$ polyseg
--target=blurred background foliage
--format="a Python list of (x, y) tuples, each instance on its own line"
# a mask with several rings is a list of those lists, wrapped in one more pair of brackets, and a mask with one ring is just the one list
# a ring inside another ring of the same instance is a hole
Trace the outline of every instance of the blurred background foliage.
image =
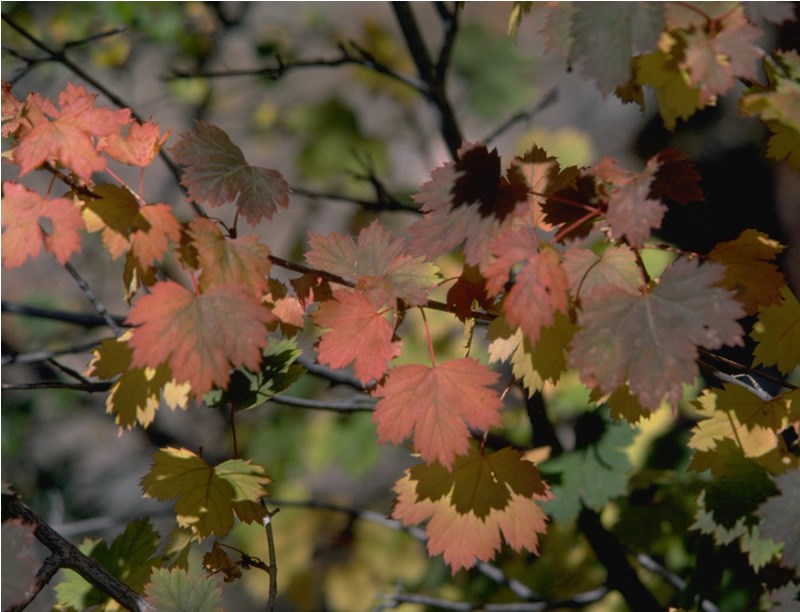
[[(308, 60), (336, 60), (347, 49), (363, 50), (393, 71), (415, 77), (414, 66), (388, 6), (382, 3), (108, 2), (3, 2), (2, 12), (55, 51), (66, 47), (67, 57), (145, 118), (149, 116), (175, 136), (199, 118), (221, 126), (254, 164), (279, 170), (295, 190), (290, 210), (256, 229), (275, 254), (300, 262), (309, 232), (356, 232), (375, 216), (349, 199), (379, 200), (385, 192), (403, 204), (448, 156), (428, 102), (406, 84), (361, 66), (293, 68), (274, 81), (261, 70)], [(735, 546), (715, 547), (709, 538), (693, 530), (699, 476), (685, 474), (690, 407), (657, 413), (635, 431), (600, 414), (576, 378), (546, 388), (547, 409), (560, 434), (578, 436), (576, 450), (542, 466), (559, 497), (547, 506), (554, 518), (539, 556), (502, 553), (495, 564), (543, 597), (557, 601), (602, 586), (606, 575), (574, 523), (579, 498), (601, 512), (606, 525), (631, 550), (659, 558), (672, 572), (694, 576), (687, 592), (716, 598), (722, 610), (748, 610), (747, 593), (756, 576)], [(104, 411), (104, 397), (54, 390), (2, 394), (2, 474), (32, 507), (72, 541), (101, 536), (110, 541), (135, 515), (150, 514), (165, 539), (171, 528), (166, 506), (142, 498), (138, 483), (157, 444), (201, 448), (209, 460), (231, 455), (224, 415), (203, 406), (181, 414), (161, 409), (152, 429), (119, 432)], [(506, 160), (536, 142), (567, 164), (589, 164), (608, 154), (629, 167), (642, 166), (635, 146), (650, 117), (601, 96), (578, 75), (567, 73), (561, 60), (546, 56), (538, 35), (542, 13), (536, 6), (513, 38), (507, 32), (511, 3), (468, 3), (464, 8), (447, 85), (467, 140), (481, 140), (516, 114), (531, 109), (555, 86), (559, 98), (526, 121), (518, 121), (492, 143)], [(385, 595), (420, 592), (461, 601), (518, 601), (510, 590), (474, 570), (451, 577), (440, 558), (428, 559), (422, 544), (407, 534), (349, 512), (287, 505), (275, 518), (282, 610), (378, 610)], [(392, 484), (413, 461), (404, 450), (378, 446), (369, 413), (340, 415), (269, 403), (238, 416), (238, 452), (264, 466), (274, 480), (270, 492), (280, 500), (306, 500), (389, 515)], [(84, 313), (91, 311), (82, 293), (55, 263), (43, 258), (2, 275), (4, 302)], [(36, 62), (44, 53), (4, 22), (2, 79), (13, 80), (18, 98), (33, 90), (52, 97), (68, 82), (83, 82), (62, 64)], [(87, 327), (3, 312), (3, 356), (76, 347), (109, 335), (100, 327)], [(114, 314), (126, 312), (118, 265), (109, 266), (91, 237), (74, 263)], [(241, 582), (225, 589), (226, 610), (254, 609), (267, 599), (267, 576), (251, 569)], [(147, 200), (169, 202), (188, 214), (172, 175), (158, 161), (144, 179)], [(463, 355), (465, 339), (451, 317), (432, 312), (429, 318), (442, 359)], [(515, 443), (529, 447), (533, 437), (520, 390), (511, 389), (503, 419)], [(288, 392), (294, 396), (347, 401), (356, 391), (305, 374)], [(46, 362), (5, 364), (3, 382), (59, 379), (56, 367)], [(240, 525), (227, 542), (255, 557), (267, 558), (263, 528)], [(403, 360), (426, 360), (425, 340), (416, 313), (408, 313)], [(441, 44), (441, 25), (432, 5), (413, 5), (431, 49)], [(390, 212), (381, 221), (399, 232), (413, 220), (414, 213)], [(59, 358), (66, 366), (84, 372), (89, 358), (88, 349)], [(612, 593), (587, 610), (625, 610), (622, 599)], [(653, 573), (641, 576), (656, 594), (672, 589)], [(729, 133), (748, 144), (764, 135), (747, 130)], [(486, 355), (481, 328), (472, 345), (473, 355)], [(460, 274), (460, 261), (445, 262), (444, 277)], [(50, 609), (51, 593), (41, 596), (30, 609)], [(192, 554), (192, 567), (199, 568), (201, 551)], [(303, 345), (306, 359), (314, 358), (311, 345)], [(231, 71), (250, 71), (242, 76), (218, 76)], [(401, 610), (422, 610), (425, 606), (405, 604)], [(588, 482), (569, 481), (569, 473)]]

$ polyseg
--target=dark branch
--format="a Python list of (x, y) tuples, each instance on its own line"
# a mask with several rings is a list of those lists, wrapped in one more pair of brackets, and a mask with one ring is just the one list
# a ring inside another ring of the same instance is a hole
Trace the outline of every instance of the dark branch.
[(8, 518), (17, 518), (28, 524), (36, 525), (34, 536), (53, 553), (36, 577), (45, 581), (39, 583), (39, 591), (55, 573), (54, 569), (66, 568), (73, 570), (86, 580), (129, 610), (142, 611), (153, 609), (141, 596), (93, 560), (82, 553), (53, 529), (15, 496), (3, 494), (2, 499), (2, 517), (4, 521)]
[(406, 43), (414, 61), (421, 79), (426, 85), (425, 94), (438, 112), (440, 129), (452, 159), (457, 159), (459, 149), (463, 140), (461, 131), (452, 108), (446, 96), (444, 87), (445, 75), (439, 75), (432, 61), (412, 11), (409, 3), (394, 1), (392, 5), (395, 15), (403, 33)]
[(553, 88), (546, 93), (536, 104), (529, 109), (515, 114), (486, 136), (484, 137), (483, 142), (488, 144), (495, 140), (518, 123), (529, 122), (538, 114), (550, 106), (558, 100), (558, 93), (557, 89)]
[(358, 66), (372, 70), (377, 73), (384, 75), (411, 88), (420, 93), (426, 93), (426, 89), (424, 84), (395, 71), (379, 61), (370, 53), (351, 41), (348, 45), (352, 50), (343, 45), (339, 45), (340, 56), (332, 58), (323, 58), (289, 61), (285, 61), (280, 55), (276, 55), (276, 64), (253, 69), (215, 70), (189, 72), (180, 70), (173, 70), (168, 78), (175, 79), (206, 78), (214, 79), (258, 76), (277, 81), (291, 72), (299, 70), (323, 68), (332, 68), (344, 66)]

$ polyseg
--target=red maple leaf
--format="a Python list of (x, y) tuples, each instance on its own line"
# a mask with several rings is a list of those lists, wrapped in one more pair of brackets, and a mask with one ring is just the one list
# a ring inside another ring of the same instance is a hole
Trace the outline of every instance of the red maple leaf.
[(318, 269), (338, 275), (358, 285), (359, 290), (366, 292), (376, 305), (392, 304), (399, 298), (411, 305), (424, 304), (431, 289), (437, 285), (438, 277), (435, 266), (421, 257), (412, 257), (405, 254), (405, 241), (391, 234), (376, 221), (360, 232), (357, 241), (351, 237), (335, 232), (325, 236), (310, 234), (310, 248), (305, 257), (308, 264)]
[(158, 125), (149, 120), (143, 124), (135, 121), (130, 125), (127, 135), (114, 134), (102, 139), (99, 144), (99, 149), (111, 157), (123, 163), (130, 165), (144, 167), (148, 166), (159, 152), (171, 134), (172, 130), (168, 130), (162, 136)]
[(650, 186), (649, 199), (668, 199), (683, 204), (704, 200), (704, 196), (700, 185), (701, 181), (701, 176), (694, 167), (687, 159), (687, 155), (683, 152), (673, 149), (665, 149), (657, 154), (654, 159), (657, 164), (657, 168)]
[(213, 125), (197, 120), (195, 130), (183, 133), (179, 141), (172, 149), (177, 161), (185, 166), (182, 182), (187, 188), (191, 198), (198, 202), (208, 202), (213, 208), (235, 201), (237, 208), (251, 225), (256, 225), (264, 218), (271, 219), (279, 206), (286, 208), (289, 202), (288, 185), (278, 171), (255, 167), (248, 164), (240, 148), (233, 143), (224, 131)]
[(644, 407), (656, 410), (664, 399), (673, 404), (681, 397), (683, 384), (691, 383), (697, 374), (697, 346), (715, 350), (724, 344), (741, 345), (742, 330), (736, 320), (746, 313), (729, 291), (718, 286), (726, 270), (721, 266), (711, 262), (699, 267), (696, 261), (678, 259), (662, 276), (658, 285), (646, 294), (634, 295), (628, 289), (616, 286), (596, 287), (583, 294), (578, 319), (580, 330), (573, 338), (570, 354), (570, 367), (579, 368), (582, 380), (592, 387), (610, 393), (627, 382)]
[(381, 378), (388, 367), (389, 361), (400, 354), (400, 343), (392, 341), (393, 331), (388, 322), (367, 296), (361, 293), (347, 290), (341, 290), (333, 292), (333, 299), (320, 303), (319, 308), (312, 316), (317, 325), (328, 330), (322, 334), (318, 347), (318, 362), (337, 368), (343, 368), (354, 362), (355, 375), (364, 383)]
[[(66, 198), (47, 199), (37, 192), (29, 190), (20, 184), (9, 182), (3, 182), (4, 194), (2, 216), (2, 255), (4, 266), (9, 269), (19, 266), (29, 257), (34, 257), (38, 255), (42, 247), (55, 256), (59, 263), (64, 264), (72, 254), (80, 251), (80, 231), (84, 226), (79, 210), (72, 201)], [(45, 231), (40, 223), (46, 218), (52, 226), (51, 231)]]
[(650, 198), (651, 184), (658, 166), (658, 158), (654, 157), (649, 161), (645, 170), (640, 173), (634, 173), (619, 167), (613, 159), (607, 157), (591, 169), (596, 178), (601, 181), (607, 197), (608, 207), (605, 215), (609, 225), (611, 238), (620, 239), (624, 236), (633, 247), (641, 247), (646, 239), (650, 236), (652, 229), (660, 227), (666, 208), (661, 202)]
[(522, 228), (515, 231), (500, 233), (490, 248), (497, 258), (485, 270), (487, 281), (487, 292), (491, 295), (500, 294), (509, 279), (510, 271), (517, 266), (521, 267), (503, 303), (503, 310), (509, 323), (520, 326), (532, 344), (536, 344), (541, 328), (551, 325), (556, 311), (566, 312), (568, 305), (568, 295), (569, 281), (555, 250), (547, 248), (538, 253), (534, 229)]
[(200, 288), (204, 290), (213, 286), (231, 283), (240, 283), (256, 296), (261, 296), (267, 288), (268, 281), (266, 276), (271, 267), (270, 251), (267, 245), (260, 243), (257, 236), (253, 235), (232, 239), (225, 236), (213, 221), (199, 216), (191, 222), (188, 233), (198, 254), (198, 260), (202, 270), (199, 280)]
[(156, 367), (167, 362), (177, 383), (189, 382), (195, 396), (199, 397), (216, 386), (224, 389), (229, 380), (231, 369), (241, 366), (257, 371), (261, 361), (261, 349), (267, 345), (266, 325), (274, 319), (268, 310), (239, 284), (216, 286), (197, 296), (172, 280), (154, 284), (149, 294), (139, 298), (130, 313), (127, 322), (137, 326), (129, 342), (133, 352), (132, 367)]
[[(60, 111), (49, 102), (37, 104), (38, 117), (46, 120), (37, 121), (32, 129), (21, 136), (18, 146), (14, 150), (14, 160), (20, 167), (20, 175), (24, 175), (46, 162), (57, 163), (69, 168), (79, 177), (87, 183), (91, 178), (92, 173), (104, 170), (107, 164), (106, 159), (99, 154), (96, 142), (98, 138), (117, 133), (132, 120), (129, 109), (115, 111), (94, 107), (96, 94), (89, 94), (85, 88), (69, 84), (59, 96)], [(30, 96), (27, 102), (28, 107), (41, 98)]]
[(468, 427), (484, 430), (500, 423), (499, 411), (503, 404), (498, 393), (489, 387), (497, 382), (500, 375), (469, 357), (430, 367), (419, 365), (403, 365), (390, 370), (384, 383), (376, 389), (375, 396), (379, 398), (372, 420), (377, 424), (378, 441), (398, 444), (413, 435), (415, 448), (426, 462), (436, 461), (449, 468), (458, 456), (466, 453), (469, 447), (470, 432)]
[(423, 255), (432, 259), (453, 249), (463, 243), (467, 264), (475, 266), (484, 264), (488, 255), (488, 245), (500, 228), (512, 222), (519, 209), (527, 213), (528, 203), (528, 186), (522, 172), (510, 172), (506, 177), (500, 174), (500, 161), (496, 151), (488, 151), (485, 146), (465, 143), (459, 151), (459, 160), (447, 163), (432, 172), (430, 181), (424, 184), (414, 199), (420, 204), (425, 216), (409, 228), (412, 238), (409, 244), (409, 252), (415, 255)]

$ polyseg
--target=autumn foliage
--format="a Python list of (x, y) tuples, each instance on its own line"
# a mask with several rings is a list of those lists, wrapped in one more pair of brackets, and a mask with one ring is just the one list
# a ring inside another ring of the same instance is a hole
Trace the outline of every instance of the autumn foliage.
[[(612, 447), (559, 456), (555, 448), (520, 448), (502, 440), (506, 391), (516, 384), (528, 398), (575, 372), (596, 406), (608, 408), (604, 427), (617, 436), (666, 405), (675, 408), (701, 379), (698, 359), (725, 346), (754, 345), (753, 361), (740, 367), (774, 366), (785, 378), (800, 364), (800, 306), (774, 262), (783, 247), (763, 233), (751, 229), (707, 253), (685, 252), (663, 243), (657, 236), (668, 208), (702, 201), (701, 176), (682, 152), (668, 148), (634, 171), (607, 157), (589, 167), (565, 166), (535, 143), (523, 154), (506, 159), (484, 143), (463, 143), (456, 157), (437, 166), (413, 197), (421, 213), (404, 234), (372, 219), (356, 235), (312, 233), (291, 283), (271, 276), (284, 263), (246, 227), (274, 221), (291, 202), (288, 185), (277, 170), (253, 166), (221, 127), (198, 121), (193, 130), (174, 136), (151, 121), (137, 122), (128, 109), (112, 110), (85, 87), (70, 83), (55, 101), (30, 92), (26, 97), (3, 84), (3, 134), (11, 145), (4, 155), (18, 170), (18, 178), (3, 182), (3, 266), (9, 270), (44, 252), (62, 264), (81, 251), (84, 235), (98, 232), (109, 260), (124, 259), (123, 290), (130, 305), (122, 334), (97, 346), (85, 375), (111, 384), (105, 407), (121, 430), (150, 426), (161, 406), (236, 405), (234, 389), (268, 398), (296, 381), (297, 335), (314, 334), (316, 362), (332, 369), (350, 369), (375, 403), (372, 418), (379, 443), (406, 446), (419, 462), (396, 481), (392, 517), (406, 526), (424, 525), (430, 555), (441, 555), (453, 573), (494, 558), (504, 545), (536, 554), (552, 520), (570, 520), (583, 506), (597, 510), (627, 485), (598, 492), (571, 479), (619, 460)], [(741, 112), (762, 118), (773, 133), (767, 154), (796, 166), (800, 157), (800, 60), (792, 51), (768, 56), (754, 43), (759, 31), (741, 8), (627, 3), (566, 5), (553, 6), (545, 32), (551, 47), (574, 63), (605, 92), (644, 105), (643, 88), (652, 88), (667, 128), (728, 94), (738, 79), (756, 83), (762, 62), (770, 82), (749, 87), (740, 99)], [(795, 512), (799, 451), (789, 432), (800, 425), (796, 388), (788, 382), (769, 395), (729, 382), (722, 388), (700, 385), (695, 402), (698, 418), (691, 426), (691, 470), (715, 475), (699, 493), (699, 528), (707, 534), (732, 529), (740, 542), (771, 538), (773, 558), (796, 572), (798, 531), (777, 518)], [(145, 496), (171, 500), (186, 547), (212, 536), (224, 539), (236, 521), (255, 522), (265, 519), (270, 467), (236, 457), (211, 466), (195, 449), (164, 447), (140, 482)], [(404, 320), (426, 327), (430, 310), (445, 311), (472, 336), (476, 320), (487, 327), (485, 352), (467, 347), (459, 359), (440, 357), (428, 333), (428, 359), (412, 364), (405, 358)], [(171, 202), (146, 202), (140, 188), (116, 180), (110, 166), (119, 163), (146, 169), (164, 152), (182, 167), (181, 184), (198, 214), (181, 219)], [(617, 62), (598, 58), (588, 34), (628, 18)], [(44, 194), (24, 183), (33, 172), (55, 178)], [(223, 206), (235, 209), (235, 222), (229, 227), (212, 215)], [(660, 269), (648, 262), (648, 251), (663, 251), (668, 261)], [(218, 572), (228, 559), (218, 551), (208, 567)], [(444, 273), (444, 260), (460, 262), (456, 277)], [(556, 23), (571, 23), (570, 36), (559, 37)], [(168, 257), (174, 263), (168, 276), (160, 265)], [(751, 332), (742, 325), (745, 316), (755, 317)], [(744, 486), (754, 492), (747, 500), (736, 492)]]

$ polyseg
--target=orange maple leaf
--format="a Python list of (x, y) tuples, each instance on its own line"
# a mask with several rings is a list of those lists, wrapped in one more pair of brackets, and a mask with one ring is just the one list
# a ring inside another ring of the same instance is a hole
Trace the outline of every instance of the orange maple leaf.
[(358, 285), (359, 290), (366, 292), (377, 306), (393, 303), (399, 298), (412, 305), (424, 304), (431, 289), (436, 286), (438, 279), (435, 266), (421, 257), (412, 257), (405, 254), (405, 241), (390, 234), (376, 221), (360, 232), (357, 241), (351, 237), (335, 232), (325, 236), (310, 234), (310, 250), (304, 255), (310, 265), (322, 270), (336, 274)]
[[(47, 199), (37, 192), (32, 191), (17, 183), (5, 182), (3, 186), (2, 237), (2, 258), (5, 267), (10, 269), (19, 266), (29, 257), (37, 257), (43, 245), (47, 251), (52, 253), (61, 264), (65, 263), (72, 254), (80, 251), (80, 231), (84, 226), (79, 210), (68, 198)], [(41, 225), (41, 219), (48, 219), (52, 226), (52, 231), (46, 232)]]
[(155, 367), (165, 362), (170, 366), (175, 380), (180, 383), (189, 382), (195, 396), (200, 397), (214, 386), (225, 388), (229, 380), (231, 369), (241, 366), (257, 371), (261, 361), (261, 349), (267, 345), (266, 325), (274, 319), (269, 311), (239, 284), (216, 286), (197, 296), (172, 280), (153, 285), (150, 293), (140, 298), (129, 313), (128, 322), (137, 326), (129, 342), (133, 352), (132, 367)]
[(376, 389), (375, 396), (381, 398), (374, 409), (373, 420), (376, 424), (379, 441), (398, 444), (413, 434), (415, 448), (426, 462), (436, 461), (449, 468), (458, 455), (464, 455), (469, 447), (470, 427), (483, 430), (500, 424), (499, 411), (503, 404), (499, 394), (489, 387), (498, 381), (500, 375), (471, 358), (464, 358), (431, 367), (420, 365), (405, 365), (396, 367), (389, 372), (384, 383)]
[(267, 290), (268, 282), (266, 275), (271, 268), (270, 251), (267, 245), (260, 243), (257, 236), (252, 235), (234, 239), (226, 238), (214, 222), (207, 218), (199, 217), (191, 222), (188, 232), (197, 251), (199, 262), (202, 268), (199, 283), (202, 290), (217, 285), (232, 283), (242, 283), (253, 295), (260, 296)]
[(400, 342), (392, 342), (393, 331), (388, 322), (376, 308), (366, 295), (348, 290), (341, 290), (333, 292), (333, 299), (321, 303), (318, 309), (312, 316), (318, 326), (329, 330), (323, 333), (318, 346), (318, 362), (337, 368), (345, 367), (354, 362), (355, 375), (364, 383), (381, 378), (388, 367), (388, 362), (400, 353)]
[(538, 538), (546, 529), (546, 515), (534, 500), (546, 500), (553, 497), (534, 465), (523, 459), (520, 453), (509, 448), (487, 455), (480, 452), (472, 444), (468, 456), (459, 458), (447, 478), (442, 478), (442, 467), (421, 465), (411, 469), (395, 484), (394, 491), (398, 494), (392, 516), (407, 526), (429, 521), (425, 531), (428, 537), (427, 549), (431, 555), (442, 554), (453, 573), (462, 568), (470, 568), (476, 561), (489, 561), (500, 548), (503, 539), (513, 548), (518, 551), (524, 548), (534, 553), (538, 552)]
[(60, 111), (53, 104), (39, 97), (29, 96), (27, 103), (28, 107), (35, 106), (35, 114), (39, 119), (32, 129), (22, 134), (18, 145), (14, 150), (14, 160), (19, 164), (21, 176), (49, 161), (70, 168), (78, 177), (87, 182), (91, 179), (92, 173), (104, 170), (108, 162), (98, 151), (96, 139), (117, 133), (132, 120), (130, 110), (126, 109), (116, 111), (94, 107), (96, 94), (89, 94), (85, 88), (69, 84), (59, 96)]
[(143, 124), (135, 121), (130, 125), (127, 135), (114, 134), (102, 139), (99, 144), (99, 149), (111, 157), (123, 163), (130, 165), (144, 167), (148, 166), (159, 152), (171, 134), (172, 130), (168, 130), (162, 136), (158, 125), (149, 120)]

